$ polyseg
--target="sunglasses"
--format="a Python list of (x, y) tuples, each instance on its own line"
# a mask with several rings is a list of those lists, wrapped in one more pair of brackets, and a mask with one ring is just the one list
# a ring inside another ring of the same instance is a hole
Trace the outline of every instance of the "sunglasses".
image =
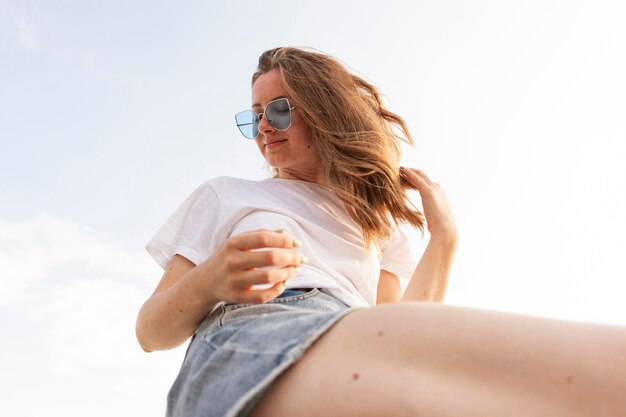
[(265, 112), (256, 113), (251, 110), (243, 111), (235, 115), (236, 122), (239, 129), (243, 136), (249, 139), (255, 139), (259, 133), (258, 126), (262, 118), (265, 117), (269, 125), (275, 129), (280, 131), (284, 131), (290, 127), (292, 119), (291, 112), (296, 107), (291, 107), (287, 98), (279, 98), (268, 103), (265, 108)]

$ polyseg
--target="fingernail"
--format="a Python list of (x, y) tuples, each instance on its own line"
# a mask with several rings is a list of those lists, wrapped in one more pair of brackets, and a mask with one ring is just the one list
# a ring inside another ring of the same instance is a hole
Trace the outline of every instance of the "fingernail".
[(275, 232), (280, 233), (285, 233), (286, 231), (285, 229), (281, 228), (279, 229), (274, 230)]
[(296, 266), (294, 269), (294, 270), (296, 274), (300, 273), (300, 272), (302, 269), (302, 267), (300, 266)]
[(294, 238), (292, 243), (293, 247), (298, 247), (302, 246), (302, 242), (296, 238)]
[(287, 279), (283, 281), (284, 286), (286, 287), (289, 281), (289, 279)]
[(306, 256), (302, 255), (300, 263), (305, 264), (306, 262), (307, 264), (309, 260), (308, 259)]

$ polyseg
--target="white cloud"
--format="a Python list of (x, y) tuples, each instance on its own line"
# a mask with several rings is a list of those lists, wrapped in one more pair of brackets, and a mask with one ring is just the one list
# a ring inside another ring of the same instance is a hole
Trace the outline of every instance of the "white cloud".
[(20, 46), (26, 49), (31, 49), (36, 50), (41, 47), (39, 40), (39, 31), (32, 21), (24, 17), (18, 17), (15, 22), (17, 27), (18, 39)]
[(122, 281), (141, 282), (142, 278), (155, 273), (154, 267), (146, 256), (130, 252), (109, 235), (65, 219), (61, 219), (45, 214), (41, 214), (33, 218), (17, 221), (0, 220), (0, 268), (8, 272), (0, 277), (4, 289), (0, 296), (0, 306), (17, 304), (27, 302), (27, 297), (43, 288), (67, 282), (88, 271), (88, 279), (94, 279), (106, 276), (113, 276)]
[(38, 21), (42, 14), (36, 5), (23, 3), (19, 4), (13, 4), (4, 1), (0, 1), (0, 34), (7, 36), (16, 42), (21, 48), (29, 50), (37, 50), (41, 48), (41, 29)]
[[(24, 334), (13, 334), (14, 352), (27, 358), (25, 364), (32, 364), (33, 369), (23, 368), (18, 371), (27, 375), (36, 374), (34, 385), (56, 381), (50, 392), (63, 396), (70, 392), (102, 403), (102, 415), (111, 414), (121, 403), (109, 404), (104, 400), (113, 395), (129, 403), (150, 399), (160, 407), (181, 363), (184, 345), (174, 351), (146, 354), (141, 350), (135, 338), (134, 327), (137, 312), (158, 281), (162, 272), (141, 249), (129, 250), (111, 236), (69, 220), (43, 214), (34, 218), (16, 221), (0, 220), (0, 268), (4, 273), (0, 275), (0, 311), (4, 312), (0, 325), (11, 326)], [(31, 391), (45, 388), (30, 384), (11, 396), (11, 400), (0, 406), (0, 415), (14, 415), (10, 410), (26, 399)], [(17, 371), (11, 363), (11, 355), (1, 355), (0, 366), (10, 374)], [(104, 384), (108, 387), (106, 391), (94, 391), (94, 387)], [(2, 382), (0, 388), (17, 389), (6, 385)]]

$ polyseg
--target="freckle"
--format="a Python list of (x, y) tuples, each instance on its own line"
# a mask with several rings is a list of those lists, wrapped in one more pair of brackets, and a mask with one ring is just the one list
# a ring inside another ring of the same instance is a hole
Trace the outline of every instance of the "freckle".
[(311, 144), (310, 146), (309, 144), (307, 148), (311, 148)]
[(573, 382), (573, 378), (570, 376), (566, 376), (565, 379), (566, 384), (571, 384)]
[(174, 268), (172, 267), (170, 267), (169, 270), (170, 271)]
[(383, 331), (378, 331), (378, 335), (381, 336), (383, 335)]
[(356, 380), (359, 378), (359, 374), (358, 373), (354, 373), (352, 377), (355, 381)]
[(168, 305), (172, 304), (172, 301), (171, 300), (167, 302)]
[(183, 311), (183, 309), (180, 309), (179, 312), (182, 313)]

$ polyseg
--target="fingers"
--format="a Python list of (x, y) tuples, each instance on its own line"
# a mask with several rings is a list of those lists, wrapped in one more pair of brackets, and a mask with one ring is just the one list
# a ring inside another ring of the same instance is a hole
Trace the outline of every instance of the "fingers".
[(249, 303), (256, 304), (265, 303), (275, 298), (285, 291), (287, 282), (287, 280), (278, 282), (270, 287), (263, 289), (247, 289), (241, 292), (239, 298), (238, 302), (243, 303)]
[(280, 249), (272, 249), (266, 250), (241, 253), (236, 260), (236, 267), (243, 269), (247, 269), (267, 267), (299, 266), (303, 263), (306, 263), (308, 259), (304, 255), (297, 251)]
[(268, 269), (258, 270), (259, 269), (245, 271), (237, 282), (237, 286), (242, 289), (247, 289), (251, 286), (282, 283), (286, 286), (286, 281), (295, 276), (300, 272), (301, 268), (300, 266), (290, 266), (283, 268)]
[(222, 299), (235, 302), (256, 303), (262, 303), (276, 297), (285, 290), (288, 280), (300, 272), (301, 264), (308, 262), (307, 257), (293, 249), (303, 245), (300, 241), (283, 230), (258, 229), (229, 237), (221, 249), (221, 258), (224, 278)]
[(402, 178), (408, 183), (410, 187), (417, 189), (421, 193), (426, 192), (433, 189), (437, 189), (440, 187), (438, 183), (433, 182), (424, 172), (418, 169), (412, 168), (407, 168), (401, 167), (400, 172)]
[(245, 250), (249, 250), (265, 248), (284, 248), (289, 249), (298, 247), (302, 245), (300, 241), (294, 237), (287, 234), (284, 230), (276, 231), (272, 231), (268, 229), (262, 229), (244, 233), (234, 236), (229, 239), (229, 243), (233, 249)]
[(450, 236), (456, 236), (456, 226), (445, 190), (439, 184), (434, 182), (422, 171), (417, 169), (401, 168), (402, 177), (409, 183), (417, 189), (421, 196), (424, 215), (426, 219), (429, 231), (432, 235), (436, 234)]
[(237, 281), (236, 290), (237, 293), (236, 302), (243, 303), (251, 303), (253, 304), (264, 303), (275, 298), (286, 290), (288, 280), (298, 274), (300, 267), (288, 267), (284, 268), (246, 271)]
[(227, 242), (228, 250), (229, 254), (227, 258), (229, 266), (231, 270), (246, 270), (265, 267), (274, 267), (297, 266), (308, 261), (300, 252), (292, 250), (302, 245), (300, 241), (286, 233), (284, 230), (278, 231), (272, 231), (268, 229), (260, 229), (231, 237)]
[(426, 173), (419, 169), (402, 167), (400, 169), (400, 174), (410, 182), (416, 182), (420, 184), (425, 184), (430, 186), (434, 186), (435, 184), (427, 175)]

